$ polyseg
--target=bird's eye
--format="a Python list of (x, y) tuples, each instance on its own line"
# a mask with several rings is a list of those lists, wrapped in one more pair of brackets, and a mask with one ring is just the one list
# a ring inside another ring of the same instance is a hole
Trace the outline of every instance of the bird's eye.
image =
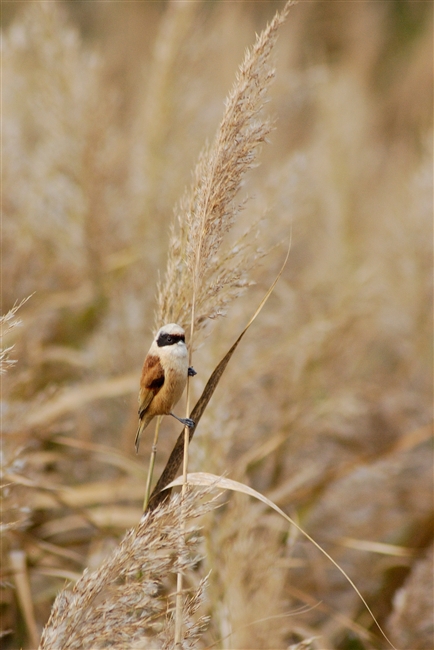
[(168, 335), (166, 339), (169, 344), (173, 342), (173, 340), (172, 336)]

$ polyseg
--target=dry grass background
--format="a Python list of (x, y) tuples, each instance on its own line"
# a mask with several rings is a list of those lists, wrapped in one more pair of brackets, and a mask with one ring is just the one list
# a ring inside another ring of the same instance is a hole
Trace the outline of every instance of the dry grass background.
[[(261, 166), (248, 172), (239, 200), (252, 196), (235, 223), (229, 245), (259, 221), (253, 255), (272, 249), (241, 283), (256, 282), (207, 328), (194, 355), (193, 395), (197, 397), (214, 367), (243, 328), (279, 269), (292, 230), (292, 249), (287, 267), (271, 298), (237, 350), (199, 426), (190, 451), (190, 469), (225, 475), (252, 485), (297, 519), (352, 577), (399, 650), (428, 650), (433, 644), (431, 557), (433, 532), (431, 323), (432, 137), (432, 7), (427, 3), (397, 1), (388, 3), (302, 2), (293, 8), (276, 47), (276, 77), (267, 111), (278, 120), (261, 153)], [(1, 596), (2, 648), (34, 648), (59, 589), (109, 558), (127, 529), (139, 523), (152, 433), (144, 440), (139, 458), (134, 455), (138, 377), (152, 335), (159, 271), (163, 274), (170, 241), (169, 226), (205, 141), (212, 141), (223, 112), (223, 103), (245, 51), (281, 3), (36, 3), (3, 6), (2, 83), (2, 314), (35, 291), (16, 314), (22, 326), (4, 329), (3, 347), (15, 346), (9, 357), (18, 360), (2, 378), (2, 585)], [(212, 568), (197, 616), (210, 615), (209, 625), (194, 642), (197, 647), (286, 648), (311, 638), (310, 647), (349, 650), (386, 647), (349, 584), (316, 550), (261, 505), (239, 494), (205, 516), (197, 551), (203, 559), (186, 560), (188, 585), (195, 591)], [(159, 475), (179, 430), (164, 420), (156, 464)], [(156, 595), (175, 589), (170, 567)]]

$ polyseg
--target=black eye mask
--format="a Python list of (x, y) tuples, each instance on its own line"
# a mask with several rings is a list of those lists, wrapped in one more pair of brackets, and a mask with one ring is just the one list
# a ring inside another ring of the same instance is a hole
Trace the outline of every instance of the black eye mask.
[(158, 347), (162, 347), (175, 344), (180, 341), (185, 341), (185, 336), (178, 334), (169, 334), (165, 332), (162, 332), (157, 339), (157, 343)]

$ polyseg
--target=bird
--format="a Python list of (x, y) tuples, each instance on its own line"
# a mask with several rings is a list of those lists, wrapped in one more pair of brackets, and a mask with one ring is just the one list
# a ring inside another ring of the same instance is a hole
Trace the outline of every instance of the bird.
[(180, 418), (172, 412), (173, 407), (180, 399), (187, 382), (187, 377), (197, 375), (196, 371), (188, 365), (188, 353), (185, 341), (185, 330), (175, 322), (165, 325), (158, 330), (143, 364), (140, 383), (140, 389), (138, 399), (139, 405), (138, 414), (140, 419), (135, 441), (136, 454), (138, 451), (141, 434), (155, 416), (164, 415), (171, 415), (190, 429), (196, 425), (191, 418)]

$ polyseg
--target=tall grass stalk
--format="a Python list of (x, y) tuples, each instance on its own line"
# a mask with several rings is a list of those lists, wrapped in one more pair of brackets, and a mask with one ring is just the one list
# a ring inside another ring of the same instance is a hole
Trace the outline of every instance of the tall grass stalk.
[(156, 457), (159, 434), (161, 424), (162, 416), (158, 416), (156, 420), (153, 443), (152, 445), (147, 477), (145, 493), (145, 497), (143, 507), (143, 511), (146, 511), (149, 501), (151, 490), (151, 486)]
[[(203, 150), (195, 171), (195, 182), (181, 204), (184, 212), (184, 218), (180, 225), (177, 245), (170, 248), (176, 252), (169, 260), (164, 288), (160, 293), (160, 311), (169, 310), (171, 315), (176, 308), (185, 314), (179, 302), (179, 295), (185, 296), (191, 288), (190, 314), (189, 366), (191, 365), (196, 331), (204, 326), (205, 322), (221, 313), (222, 307), (238, 294), (240, 277), (245, 271), (242, 256), (234, 267), (227, 265), (228, 257), (221, 254), (221, 247), (225, 235), (231, 228), (244, 204), (235, 202), (243, 177), (254, 163), (259, 147), (271, 129), (270, 119), (262, 115), (268, 87), (274, 76), (274, 71), (269, 64), (270, 56), (276, 41), (278, 28), (283, 23), (292, 4), (290, 0), (258, 37), (254, 46), (247, 52), (238, 72), (237, 78), (227, 99), (224, 115), (211, 148)], [(175, 644), (181, 644), (182, 628), (182, 576), (181, 571), (177, 577)], [(187, 485), (189, 433), (186, 427), (184, 433), (183, 479), (182, 493), (185, 497)], [(190, 380), (187, 385), (187, 418), (190, 411)], [(188, 274), (178, 274), (184, 255)], [(180, 293), (175, 301), (174, 288)], [(173, 274), (173, 266), (178, 270), (177, 275)]]

